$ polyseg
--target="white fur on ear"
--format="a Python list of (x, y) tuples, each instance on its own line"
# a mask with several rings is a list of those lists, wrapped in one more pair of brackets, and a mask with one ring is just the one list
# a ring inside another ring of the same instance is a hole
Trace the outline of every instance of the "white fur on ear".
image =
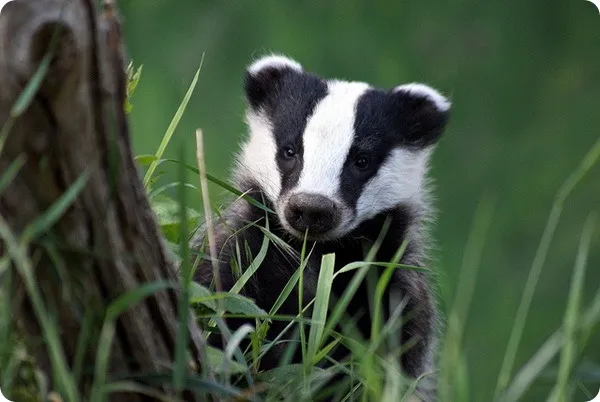
[(437, 108), (440, 112), (445, 112), (449, 110), (451, 106), (451, 102), (445, 97), (436, 90), (429, 86), (421, 83), (410, 83), (395, 87), (392, 92), (404, 92), (412, 94), (426, 98), (433, 102)]
[(257, 60), (249, 66), (247, 70), (251, 75), (255, 75), (262, 70), (266, 68), (281, 70), (286, 68), (290, 68), (296, 70), (300, 72), (302, 71), (302, 67), (299, 63), (294, 60), (284, 56), (280, 55), (273, 54), (271, 55), (265, 56)]

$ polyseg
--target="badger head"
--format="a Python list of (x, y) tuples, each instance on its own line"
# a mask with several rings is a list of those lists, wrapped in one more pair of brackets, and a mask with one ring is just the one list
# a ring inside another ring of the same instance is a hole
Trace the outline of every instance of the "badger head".
[(299, 238), (308, 237), (315, 240), (333, 240), (343, 237), (362, 223), (399, 205), (419, 205), (425, 201), (427, 164), (432, 148), (442, 133), (447, 120), (450, 103), (434, 89), (422, 84), (407, 84), (383, 91), (365, 83), (323, 79), (304, 71), (300, 64), (288, 58), (273, 55), (262, 58), (251, 65), (246, 72), (245, 89), (247, 104), (246, 119), (249, 129), (249, 139), (243, 146), (237, 169), (238, 180), (252, 181), (273, 205), (280, 222), (287, 232)]

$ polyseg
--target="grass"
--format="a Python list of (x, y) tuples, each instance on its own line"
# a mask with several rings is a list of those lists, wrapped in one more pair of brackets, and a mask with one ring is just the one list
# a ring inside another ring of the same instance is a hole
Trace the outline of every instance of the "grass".
[[(272, 246), (290, 252), (284, 241), (265, 227), (262, 246), (251, 264), (244, 267), (239, 258), (237, 264), (242, 272), (232, 291), (224, 294), (218, 284), (214, 291), (192, 282), (193, 266), (188, 245), (190, 230), (197, 226), (199, 214), (188, 207), (184, 188), (199, 188), (187, 177), (188, 172), (199, 176), (205, 216), (212, 216), (207, 181), (211, 181), (238, 197), (248, 197), (205, 171), (201, 132), (197, 133), (198, 169), (181, 160), (162, 159), (198, 80), (199, 68), (155, 155), (138, 157), (138, 162), (147, 168), (143, 181), (157, 210), (169, 202), (176, 207), (158, 215), (165, 237), (182, 265), (180, 283), (149, 283), (122, 296), (108, 305), (93, 368), (94, 383), (84, 396), (75, 385), (83, 369), (81, 357), (70, 363), (66, 360), (59, 340), (60, 329), (36, 285), (35, 260), (29, 253), (28, 245), (58, 221), (85, 183), (85, 173), (62, 198), (20, 235), (13, 233), (0, 216), (0, 236), (6, 253), (0, 257), (0, 274), (3, 286), (0, 292), (0, 386), (7, 395), (21, 398), (27, 388), (27, 400), (44, 400), (50, 391), (58, 393), (64, 401), (104, 401), (113, 392), (136, 392), (164, 401), (177, 401), (185, 388), (200, 395), (239, 400), (312, 400), (324, 395), (333, 395), (339, 401), (410, 401), (419, 380), (404, 378), (398, 365), (397, 350), (405, 345), (398, 345), (396, 334), (402, 323), (402, 304), (386, 320), (381, 311), (383, 293), (394, 269), (420, 269), (399, 264), (406, 243), (391, 261), (378, 262), (374, 260), (381, 237), (362, 261), (350, 264), (334, 272), (335, 255), (323, 255), (315, 297), (305, 304), (301, 291), (298, 299), (300, 314), (293, 316), (277, 314), (296, 286), (302, 289), (310, 249), (305, 243), (300, 255), (289, 255), (298, 261), (298, 269), (290, 278), (273, 307), (267, 312), (239, 293), (259, 267)], [(582, 353), (600, 324), (600, 289), (590, 305), (582, 306), (582, 287), (591, 239), (597, 224), (593, 214), (586, 222), (575, 258), (571, 287), (562, 325), (514, 375), (514, 367), (529, 311), (562, 210), (570, 194), (600, 158), (600, 138), (558, 192), (534, 259), (513, 327), (493, 397), (494, 401), (521, 401), (532, 385), (545, 375), (550, 364), (556, 360), (558, 364), (549, 401), (569, 401), (578, 381), (574, 374)], [(108, 374), (108, 358), (118, 316), (144, 298), (166, 287), (179, 287), (179, 328), (171, 373), (147, 373), (131, 379), (116, 378)], [(470, 400), (470, 387), (463, 341), (464, 323), (467, 319), (487, 232), (492, 220), (493, 204), (485, 198), (475, 214), (473, 228), (465, 250), (459, 285), (441, 344), (439, 387), (442, 400)], [(41, 327), (52, 365), (53, 390), (45, 389), (43, 378), (25, 352), (19, 338), (14, 336), (9, 308), (15, 274), (23, 281)], [(199, 373), (189, 375), (186, 349), (188, 310), (191, 305), (207, 337), (222, 336), (224, 344), (223, 350), (207, 346)], [(365, 281), (371, 289), (370, 309), (374, 317), (370, 338), (364, 339), (355, 333), (351, 319), (346, 319), (345, 311), (358, 286)], [(151, 189), (156, 168), (163, 163), (176, 163), (180, 169), (177, 181), (157, 189)], [(268, 351), (284, 342), (288, 345), (280, 366), (268, 372), (260, 371), (260, 361)], [(332, 285), (341, 272), (353, 272), (353, 278), (340, 298), (332, 301)], [(8, 170), (0, 174), (0, 190), (5, 190), (26, 161), (17, 158)], [(328, 354), (338, 344), (345, 344), (353, 354), (350, 362), (335, 362)], [(275, 320), (286, 323), (285, 329), (274, 339), (265, 339), (266, 331)], [(226, 317), (244, 317), (252, 321), (232, 332), (225, 324)], [(167, 396), (135, 380), (150, 384), (167, 384), (175, 391)], [(334, 376), (340, 376), (344, 381), (333, 389), (327, 382)], [(381, 278), (373, 277), (373, 264), (385, 267)], [(80, 349), (85, 351), (86, 325), (83, 319)], [(301, 350), (301, 363), (290, 363), (294, 350)], [(21, 368), (30, 374), (24, 385), (17, 374)], [(135, 80), (128, 93), (135, 89), (141, 70), (129, 77)], [(168, 199), (168, 189), (176, 189), (176, 199)], [(23, 99), (30, 99), (33, 93), (29, 89)], [(207, 252), (214, 261), (217, 250)], [(259, 205), (267, 213), (273, 213), (266, 206)]]

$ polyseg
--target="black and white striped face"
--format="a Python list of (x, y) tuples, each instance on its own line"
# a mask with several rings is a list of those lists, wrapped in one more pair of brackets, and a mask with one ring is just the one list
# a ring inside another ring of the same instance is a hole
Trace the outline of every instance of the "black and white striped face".
[(362, 223), (385, 211), (402, 204), (419, 205), (425, 196), (427, 162), (432, 148), (444, 129), (450, 106), (449, 102), (435, 90), (422, 84), (402, 85), (387, 91), (374, 88), (365, 83), (323, 79), (304, 71), (297, 62), (281, 56), (267, 56), (250, 65), (246, 75), (247, 121), (250, 133), (249, 141), (244, 144), (237, 171), (256, 182), (269, 200), (273, 203), (282, 227), (301, 239), (307, 230), (310, 239), (329, 240), (342, 237)]

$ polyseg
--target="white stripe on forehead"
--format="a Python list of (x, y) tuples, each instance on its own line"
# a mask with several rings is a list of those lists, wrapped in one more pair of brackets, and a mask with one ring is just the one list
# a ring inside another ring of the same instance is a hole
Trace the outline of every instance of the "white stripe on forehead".
[(249, 175), (253, 180), (257, 181), (268, 198), (273, 201), (277, 199), (281, 190), (281, 186), (280, 173), (275, 158), (277, 152), (277, 148), (273, 134), (272, 126), (267, 117), (262, 113), (250, 113), (246, 114), (246, 120), (251, 134), (249, 139), (242, 148), (242, 152), (238, 167), (240, 175)]
[(356, 82), (330, 81), (328, 85), (328, 95), (319, 102), (307, 123), (303, 137), (303, 166), (299, 182), (293, 192), (305, 192), (316, 193), (331, 197), (337, 196), (340, 185), (340, 175), (354, 138), (355, 109), (359, 98), (364, 92), (370, 88), (368, 84)]

